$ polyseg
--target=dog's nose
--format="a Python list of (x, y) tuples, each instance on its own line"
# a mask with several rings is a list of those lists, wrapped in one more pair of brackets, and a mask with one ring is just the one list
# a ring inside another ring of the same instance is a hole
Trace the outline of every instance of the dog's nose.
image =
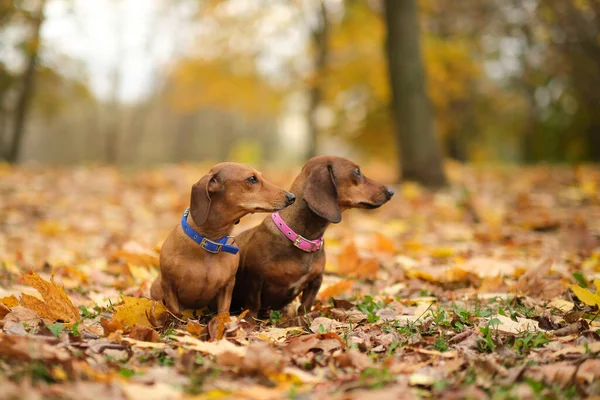
[(286, 194), (286, 198), (289, 205), (293, 204), (295, 202), (296, 196), (292, 193), (287, 192)]
[(386, 194), (389, 200), (390, 199), (391, 199), (395, 193), (392, 189), (386, 187)]

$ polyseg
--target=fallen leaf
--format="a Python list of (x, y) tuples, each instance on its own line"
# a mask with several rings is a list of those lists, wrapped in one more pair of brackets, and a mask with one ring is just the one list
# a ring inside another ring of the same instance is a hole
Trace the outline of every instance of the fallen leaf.
[(495, 315), (490, 319), (496, 319), (500, 321), (499, 325), (494, 324), (493, 329), (501, 332), (514, 334), (518, 334), (524, 332), (535, 332), (539, 330), (538, 323), (537, 321), (529, 319), (517, 317), (517, 321), (513, 321), (512, 319), (501, 315)]
[(22, 360), (39, 360), (55, 362), (63, 362), (71, 359), (71, 354), (64, 348), (57, 346), (57, 341), (53, 339), (49, 339), (38, 337), (19, 336), (0, 334), (0, 355), (7, 358), (12, 358)]
[(587, 289), (581, 287), (577, 284), (570, 285), (569, 287), (581, 301), (587, 305), (591, 306), (595, 306), (600, 308), (600, 280), (597, 279), (593, 281), (596, 288), (596, 293), (592, 293)]
[(242, 357), (246, 354), (247, 347), (243, 347), (237, 346), (225, 339), (219, 340), (220, 341), (208, 342), (199, 340), (190, 336), (175, 336), (173, 339), (188, 349), (198, 351), (202, 353), (214, 355), (218, 355), (226, 352), (230, 352)]
[(222, 366), (239, 369), (239, 372), (245, 375), (260, 374), (266, 376), (279, 373), (283, 370), (284, 363), (283, 358), (274, 351), (267, 343), (261, 342), (249, 345), (247, 348), (246, 354), (242, 356), (238, 354), (226, 351), (217, 356), (217, 363)]
[(31, 271), (23, 276), (26, 282), (40, 293), (44, 301), (42, 301), (30, 295), (22, 294), (21, 299), (21, 305), (34, 311), (42, 317), (55, 321), (62, 321), (72, 323), (80, 320), (79, 310), (73, 304), (62, 287), (58, 287), (54, 282), (52, 278), (50, 282), (44, 280), (38, 276), (35, 272)]
[(514, 285), (513, 290), (519, 293), (535, 298), (539, 298), (543, 300), (550, 300), (558, 296), (564, 292), (564, 286), (560, 279), (550, 274), (553, 263), (552, 259), (546, 259), (536, 266), (530, 269), (520, 276), (516, 284)]
[(160, 339), (158, 333), (153, 329), (149, 327), (137, 324), (133, 328), (129, 334), (129, 338), (136, 340), (150, 342), (158, 342)]
[(8, 308), (11, 308), (19, 305), (19, 302), (17, 298), (13, 295), (10, 296), (1, 298), (0, 299), (0, 303), (1, 303)]
[(328, 300), (326, 299), (337, 297), (350, 291), (353, 285), (353, 282), (349, 280), (342, 280), (332, 285), (331, 285), (320, 291), (317, 297), (320, 300)]
[(223, 339), (226, 328), (226, 324), (231, 321), (229, 313), (223, 313), (217, 315), (210, 320), (208, 324), (208, 331), (209, 337), (211, 341), (217, 341)]
[(349, 349), (348, 351), (341, 354), (336, 357), (337, 363), (343, 368), (353, 368), (359, 371), (362, 371), (373, 366), (372, 360), (365, 354), (355, 349)]
[(199, 337), (203, 332), (205, 328), (204, 326), (200, 324), (196, 321), (189, 319), (188, 320), (186, 326), (185, 330), (194, 336)]
[(580, 320), (567, 326), (553, 331), (554, 336), (566, 336), (580, 333), (588, 329), (589, 329), (589, 324), (584, 320)]
[(316, 317), (312, 322), (309, 329), (313, 332), (318, 332), (320, 333), (334, 331), (340, 327), (348, 327), (348, 324), (344, 324), (332, 319), (324, 317)]
[(127, 296), (121, 296), (123, 303), (114, 307), (116, 311), (111, 321), (115, 326), (132, 327), (137, 324), (149, 327), (152, 327), (152, 325), (147, 316), (153, 313), (157, 318), (168, 311), (162, 303), (145, 298), (139, 298)]
[(575, 375), (575, 379), (578, 385), (588, 385), (592, 383), (597, 381), (600, 377), (600, 359), (587, 359), (579, 366)]
[(291, 339), (290, 340), (285, 348), (290, 352), (296, 354), (303, 355), (312, 350), (322, 351), (327, 353), (336, 350), (344, 348), (344, 344), (338, 334), (331, 332), (326, 333), (298, 336)]
[(550, 355), (550, 358), (555, 358), (569, 354), (594, 354), (600, 352), (600, 342), (596, 342), (594, 343), (577, 346), (571, 346), (555, 352)]
[(571, 311), (574, 307), (574, 305), (572, 302), (560, 299), (561, 298), (556, 298), (549, 302), (548, 305), (549, 307), (553, 307), (562, 311), (567, 312)]
[(117, 320), (115, 320), (114, 316), (113, 318), (109, 320), (103, 317), (101, 317), (100, 321), (101, 325), (104, 330), (104, 334), (107, 335), (120, 330), (120, 331), (124, 331), (126, 330), (124, 326), (121, 322)]

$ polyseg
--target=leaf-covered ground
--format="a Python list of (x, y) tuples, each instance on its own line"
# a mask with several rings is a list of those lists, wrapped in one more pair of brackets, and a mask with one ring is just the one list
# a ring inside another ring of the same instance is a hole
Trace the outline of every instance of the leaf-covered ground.
[[(505, 398), (580, 398), (600, 394), (599, 282), (600, 274), (600, 170), (596, 168), (498, 168), (479, 170), (452, 165), (449, 169), (453, 186), (435, 194), (410, 183), (397, 186), (398, 195), (380, 210), (369, 212), (347, 212), (342, 222), (326, 232), (327, 272), (316, 309), (302, 320), (285, 311), (274, 312), (253, 330), (241, 317), (212, 319), (200, 310), (187, 313), (188, 321), (174, 320), (162, 306), (144, 298), (157, 271), (157, 256), (161, 243), (187, 206), (190, 187), (208, 168), (184, 165), (132, 171), (103, 167), (0, 167), (0, 398), (149, 399), (201, 398), (290, 399)], [(263, 168), (266, 177), (287, 188), (296, 172)], [(372, 165), (363, 169), (385, 183), (394, 175), (388, 168)], [(263, 215), (245, 217), (237, 231), (258, 223)]]

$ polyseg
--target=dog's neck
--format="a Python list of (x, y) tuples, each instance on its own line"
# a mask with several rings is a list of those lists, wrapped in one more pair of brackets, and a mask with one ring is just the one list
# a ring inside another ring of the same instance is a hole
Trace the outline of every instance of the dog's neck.
[(239, 218), (232, 219), (231, 211), (230, 213), (215, 207), (210, 210), (207, 220), (202, 226), (198, 226), (192, 218), (191, 213), (188, 216), (187, 221), (196, 232), (210, 240), (215, 241), (230, 235), (236, 222)]
[(294, 204), (280, 211), (280, 215), (289, 227), (294, 230), (294, 232), (310, 240), (315, 240), (322, 237), (330, 223), (330, 222), (314, 213), (300, 194), (297, 194), (297, 198)]

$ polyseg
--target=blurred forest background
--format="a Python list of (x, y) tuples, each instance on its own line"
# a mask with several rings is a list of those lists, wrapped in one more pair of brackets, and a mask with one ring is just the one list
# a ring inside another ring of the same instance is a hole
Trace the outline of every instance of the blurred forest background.
[(399, 158), (435, 170), (439, 154), (464, 162), (571, 162), (600, 161), (600, 0), (465, 0), (457, 2), (423, 0), (0, 0), (0, 157), (9, 162), (75, 163), (86, 162), (136, 164), (229, 159), (245, 162), (298, 162), (311, 155), (329, 153), (394, 163)]

